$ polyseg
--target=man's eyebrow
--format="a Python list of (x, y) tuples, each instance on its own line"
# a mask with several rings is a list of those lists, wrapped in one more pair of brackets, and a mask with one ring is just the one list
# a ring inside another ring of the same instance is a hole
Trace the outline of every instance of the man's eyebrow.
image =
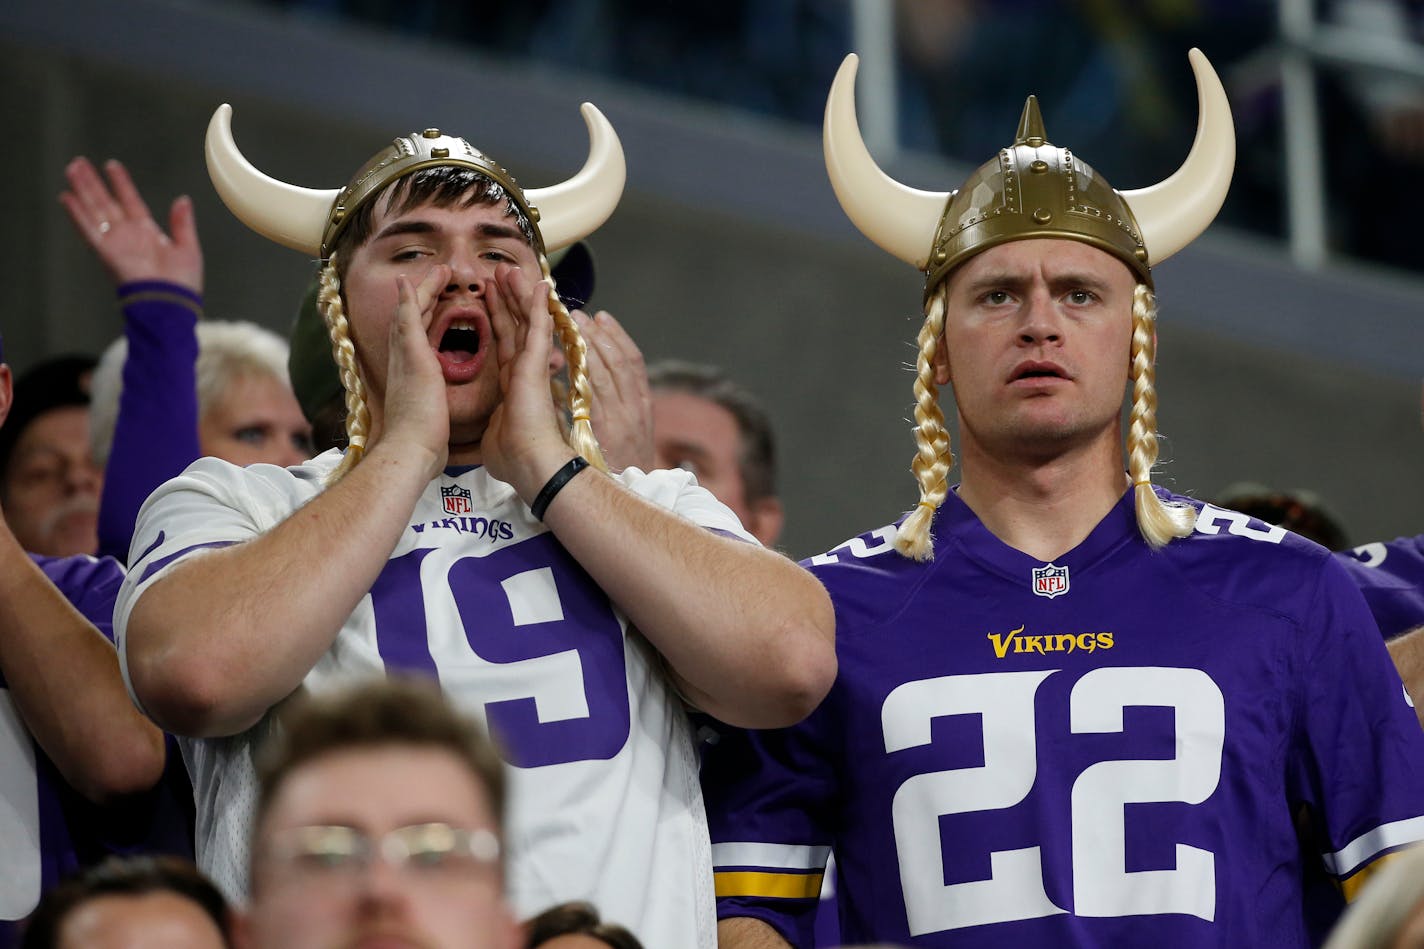
[(484, 222), (475, 229), (479, 235), (495, 238), (507, 238), (525, 242), (524, 234), (517, 227), (500, 223)]
[(380, 240), (392, 236), (407, 234), (417, 234), (432, 233), (438, 230), (436, 226), (430, 222), (417, 219), (401, 219), (387, 225), (371, 239)]
[[(407, 218), (392, 222), (384, 227), (372, 240), (380, 240), (389, 237), (410, 234), (427, 234), (439, 232), (441, 228), (431, 222), (417, 218)], [(489, 222), (483, 222), (475, 227), (475, 233), (485, 237), (497, 239), (511, 239), (526, 242), (523, 233), (515, 226)]]
[(1003, 288), (1018, 289), (1025, 285), (1030, 279), (1023, 275), (1002, 271), (992, 271), (983, 273), (970, 279), (964, 286), (966, 291), (976, 294), (985, 290)]

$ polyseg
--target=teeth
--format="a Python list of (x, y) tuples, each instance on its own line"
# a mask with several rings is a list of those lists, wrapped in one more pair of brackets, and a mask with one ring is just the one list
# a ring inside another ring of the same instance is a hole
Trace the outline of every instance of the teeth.
[(458, 319), (451, 322), (448, 328), (456, 330), (469, 330), (473, 331), (475, 328), (475, 323), (467, 319)]

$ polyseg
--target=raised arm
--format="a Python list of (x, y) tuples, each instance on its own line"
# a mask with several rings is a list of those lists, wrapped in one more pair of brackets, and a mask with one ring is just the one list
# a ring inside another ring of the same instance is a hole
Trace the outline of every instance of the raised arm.
[[(835, 674), (834, 617), (828, 596), (815, 578), (790, 561), (759, 546), (716, 535), (663, 508), (639, 498), (596, 470), (577, 474), (553, 499), (543, 519), (558, 540), (660, 652), (685, 696), (704, 711), (730, 724), (756, 728), (787, 726), (809, 714), (829, 690)], [(528, 504), (574, 454), (562, 437), (543, 379), (552, 329), (545, 285), (532, 284), (513, 269), (501, 268), (497, 277), (500, 292), (491, 295), (490, 308), (505, 400), (490, 420), (482, 445), (484, 462), (494, 476), (512, 485)]]
[(100, 553), (126, 560), (138, 509), (157, 486), (177, 474), (200, 455), (195, 370), (198, 349), (194, 330), (202, 309), (203, 261), (189, 198), (177, 198), (169, 212), (169, 235), (158, 226), (121, 162), (107, 161), (108, 186), (87, 158), (78, 157), (65, 168), (69, 189), (59, 195), (72, 223), (115, 284), (123, 314), (128, 350), (123, 372), (123, 386), (107, 459), (99, 522)]
[[(130, 679), (145, 709), (171, 732), (198, 737), (232, 734), (250, 727), (273, 705), (294, 690), (334, 640), (344, 622), (372, 586), (402, 534), (422, 490), (445, 465), (449, 426), (443, 387), (420, 322), (433, 294), (448, 277), (448, 268), (435, 267), (417, 290), (402, 282), (402, 306), (391, 332), (389, 387), (385, 395), (385, 425), (359, 466), (265, 534), (182, 561), (140, 593), (126, 624), (126, 652)], [(133, 566), (140, 575), (149, 567), (142, 559)]]
[[(31, 734), (71, 786), (95, 803), (149, 789), (159, 780), (165, 762), (162, 733), (134, 707), (124, 688), (116, 652), (104, 635), (62, 595), (21, 547), (0, 518), (0, 674)], [(92, 598), (111, 609), (118, 578), (118, 567), (111, 564), (113, 572), (106, 598), (97, 590)]]

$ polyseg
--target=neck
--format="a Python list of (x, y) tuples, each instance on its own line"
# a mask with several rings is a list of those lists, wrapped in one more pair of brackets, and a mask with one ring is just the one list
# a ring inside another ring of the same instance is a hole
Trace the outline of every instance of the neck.
[(1120, 439), (1114, 429), (1111, 439), (1103, 438), (1051, 455), (1009, 455), (989, 453), (971, 437), (964, 437), (961, 449), (961, 484), (957, 494), (993, 534), (1008, 545), (1048, 563), (1080, 544), (1120, 499), (1128, 485)]

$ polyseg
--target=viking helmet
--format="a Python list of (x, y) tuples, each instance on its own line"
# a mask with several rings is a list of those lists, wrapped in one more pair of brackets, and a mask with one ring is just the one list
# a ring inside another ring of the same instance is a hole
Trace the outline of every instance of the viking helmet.
[(273, 179), (252, 166), (237, 148), (231, 132), (231, 106), (221, 105), (209, 123), (205, 148), (209, 174), (222, 200), (239, 219), (266, 238), (312, 256), (328, 257), (334, 240), (355, 211), (391, 182), (427, 167), (450, 165), (472, 168), (499, 184), (532, 225), (535, 251), (542, 255), (572, 244), (598, 228), (617, 206), (625, 181), (625, 164), (620, 142), (609, 121), (590, 103), (580, 107), (590, 138), (589, 156), (580, 172), (561, 184), (525, 192), (504, 168), (464, 140), (432, 129), (399, 137), (365, 164), (344, 188), (329, 190), (302, 188)]
[(1143, 284), (1152, 285), (1151, 268), (1193, 241), (1212, 222), (1227, 194), (1235, 158), (1234, 130), (1225, 91), (1206, 57), (1195, 48), (1188, 55), (1196, 78), (1200, 108), (1196, 137), (1186, 160), (1174, 174), (1154, 187), (1119, 193), (1069, 150), (1049, 144), (1035, 97), (1028, 97), (1014, 142), (975, 172), (958, 191), (943, 193), (911, 189), (886, 176), (872, 160), (861, 136), (855, 112), (854, 85), (858, 59), (853, 53), (842, 62), (829, 94), (824, 121), (824, 151), (829, 177), (842, 207), (859, 229), (886, 251), (926, 272), (926, 297), (954, 267), (983, 250), (1010, 241), (1037, 237), (1066, 238), (1091, 244), (1123, 260)]

